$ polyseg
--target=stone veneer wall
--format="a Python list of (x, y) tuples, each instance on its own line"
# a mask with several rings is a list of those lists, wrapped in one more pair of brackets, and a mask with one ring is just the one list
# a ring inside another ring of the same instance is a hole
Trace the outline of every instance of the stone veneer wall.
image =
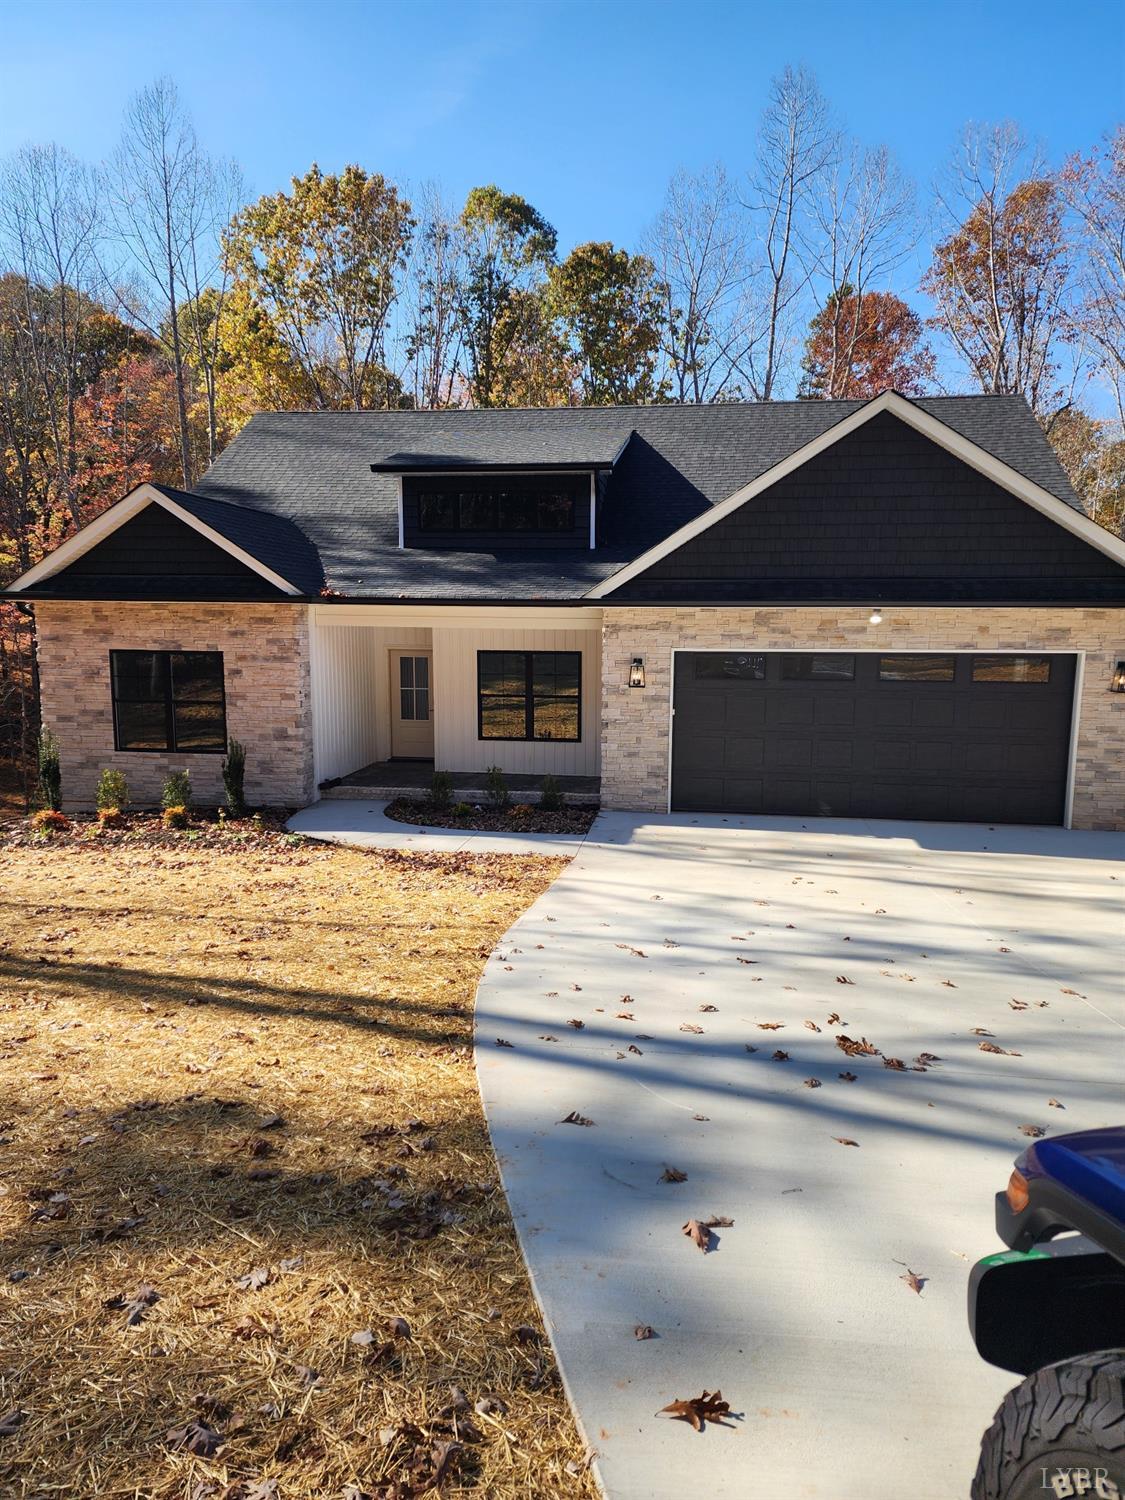
[(307, 609), (304, 605), (71, 602), (42, 601), (34, 605), (43, 719), (57, 734), (61, 751), (64, 806), (76, 809), (92, 807), (97, 779), (103, 766), (119, 767), (126, 773), (135, 805), (158, 805), (164, 779), (172, 769), (190, 768), (196, 802), (218, 806), (222, 799), (221, 755), (115, 751), (108, 656), (111, 649), (206, 650), (223, 652), (228, 735), (247, 746), (246, 793), (250, 805), (303, 806), (314, 797)]
[[(961, 607), (884, 609), (882, 625), (870, 626), (867, 608), (696, 608), (608, 606), (603, 627), (602, 805), (608, 808), (667, 811), (670, 722), (671, 649), (713, 648), (806, 651), (824, 647), (863, 650), (931, 649), (956, 652), (974, 650), (1085, 651), (1073, 801), (1074, 828), (1125, 830), (1125, 696), (1108, 692), (1114, 661), (1125, 658), (1125, 611), (1090, 608), (1003, 608)], [(636, 655), (645, 658), (646, 687), (628, 689), (629, 661)]]

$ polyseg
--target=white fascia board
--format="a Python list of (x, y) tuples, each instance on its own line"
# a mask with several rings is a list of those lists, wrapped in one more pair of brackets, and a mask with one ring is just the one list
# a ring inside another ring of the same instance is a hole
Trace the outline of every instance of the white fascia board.
[(56, 548), (51, 553), (9, 585), (10, 591), (19, 592), (58, 573), (101, 542), (151, 504), (157, 504), (202, 535), (213, 544), (265, 580), (289, 595), (299, 596), (302, 591), (150, 484), (143, 484), (115, 504)]
[(607, 596), (824, 451), (838, 443), (883, 412), (888, 412), (1107, 556), (1125, 567), (1125, 543), (1095, 522), (896, 392), (886, 391), (875, 398), (641, 555), (628, 565), (590, 590), (584, 597), (593, 599)]

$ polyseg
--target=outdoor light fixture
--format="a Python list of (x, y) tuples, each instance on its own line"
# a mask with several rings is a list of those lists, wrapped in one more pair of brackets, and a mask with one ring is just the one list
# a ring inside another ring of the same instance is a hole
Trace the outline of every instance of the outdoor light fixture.
[(629, 677), (629, 687), (634, 688), (643, 688), (645, 684), (645, 671), (643, 658), (634, 657), (631, 662)]
[(873, 610), (869, 618), (869, 624), (876, 626), (882, 623), (882, 614), (880, 609), (877, 605)]
[(1110, 691), (1116, 693), (1125, 693), (1125, 660), (1118, 660), (1111, 677)]

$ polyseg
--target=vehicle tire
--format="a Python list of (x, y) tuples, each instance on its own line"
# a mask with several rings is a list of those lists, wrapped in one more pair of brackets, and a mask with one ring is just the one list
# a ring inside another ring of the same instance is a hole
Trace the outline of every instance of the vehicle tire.
[(1072, 1496), (1093, 1500), (1125, 1500), (1125, 1350), (1109, 1350), (1052, 1364), (1030, 1375), (1005, 1397), (981, 1443), (981, 1455), (971, 1492), (972, 1500), (1069, 1500)]

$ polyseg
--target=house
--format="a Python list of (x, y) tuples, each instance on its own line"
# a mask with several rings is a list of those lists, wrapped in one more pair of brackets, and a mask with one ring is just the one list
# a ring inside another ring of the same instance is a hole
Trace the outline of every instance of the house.
[(229, 735), (245, 743), (250, 801), (296, 807), (328, 794), (376, 788), (397, 766), (479, 773), (492, 764), (515, 776), (582, 778), (608, 808), (920, 818), (1125, 828), (1125, 543), (1086, 517), (1028, 407), (1016, 397), (904, 398), (889, 391), (870, 401), (560, 409), (258, 414), (191, 493), (144, 484), (60, 546), (6, 591), (34, 608), (44, 718), (60, 737), (67, 802), (89, 806), (101, 767), (124, 768), (137, 801), (156, 800), (167, 771), (188, 765), (200, 801), (221, 798), (221, 755)]

